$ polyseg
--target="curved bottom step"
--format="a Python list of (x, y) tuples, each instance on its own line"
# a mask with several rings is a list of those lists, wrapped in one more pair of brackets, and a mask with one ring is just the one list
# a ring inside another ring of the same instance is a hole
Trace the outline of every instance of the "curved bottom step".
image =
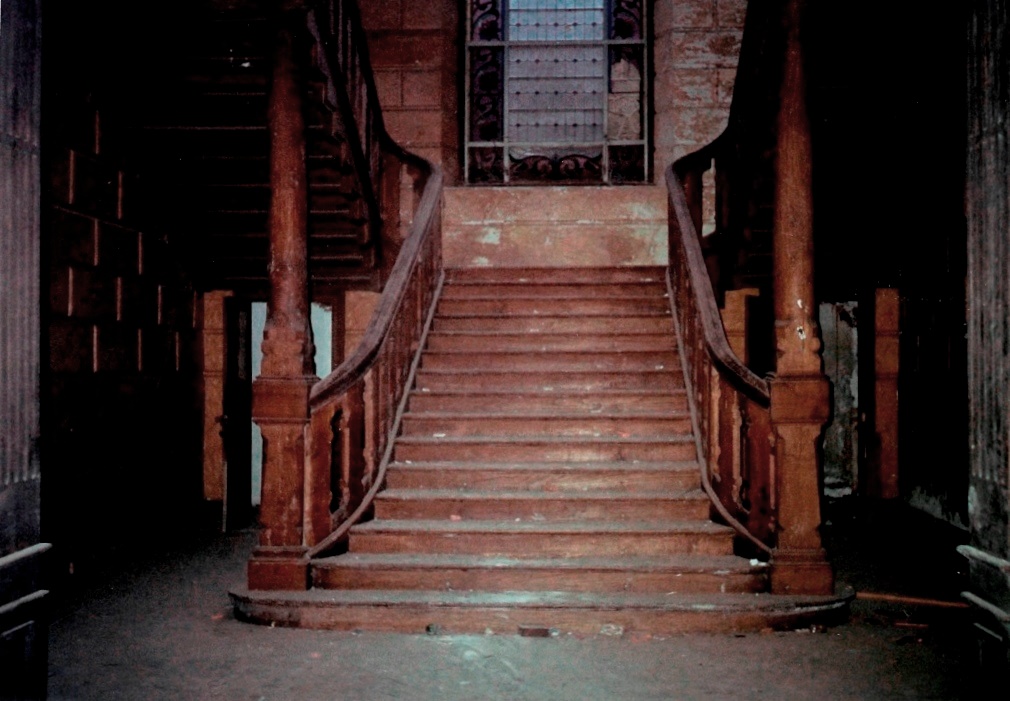
[(348, 591), (321, 590), (270, 592), (238, 588), (230, 592), (237, 619), (255, 623), (317, 629), (422, 633), (427, 632), (515, 634), (528, 627), (582, 635), (621, 632), (638, 632), (654, 634), (749, 632), (765, 629), (793, 629), (818, 624), (833, 624), (844, 620), (855, 591), (843, 586), (832, 596), (789, 596), (762, 594), (675, 595), (637, 594), (591, 594), (560, 592), (506, 592), (382, 591), (370, 590)]

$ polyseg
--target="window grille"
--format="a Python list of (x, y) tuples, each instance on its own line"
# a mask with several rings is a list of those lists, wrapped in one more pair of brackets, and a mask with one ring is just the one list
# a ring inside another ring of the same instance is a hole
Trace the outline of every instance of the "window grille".
[(646, 182), (649, 178), (647, 62), (644, 0), (469, 0), (468, 9), (465, 172), (468, 183), (582, 182), (593, 183)]

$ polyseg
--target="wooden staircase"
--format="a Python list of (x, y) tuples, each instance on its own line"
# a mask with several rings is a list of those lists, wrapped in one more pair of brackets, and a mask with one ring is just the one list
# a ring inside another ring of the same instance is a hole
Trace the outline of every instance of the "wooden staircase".
[[(225, 9), (215, 9), (215, 3), (204, 2), (186, 27), (182, 49), (157, 82), (159, 89), (145, 100), (137, 144), (151, 163), (150, 173), (179, 203), (180, 228), (191, 238), (198, 284), (205, 289), (230, 289), (256, 297), (267, 297), (268, 283), (270, 182), (267, 108), (276, 24), (254, 3), (225, 3)], [(347, 288), (375, 289), (380, 275), (377, 247), (368, 226), (368, 217), (339, 116), (328, 106), (325, 82), (316, 64), (318, 48), (306, 45), (300, 48), (305, 62), (306, 165), (308, 185), (309, 270), (314, 298), (324, 298)]]
[(374, 501), (374, 518), (351, 528), (345, 552), (311, 562), (311, 589), (303, 592), (234, 591), (237, 615), (252, 621), (337, 629), (514, 633), (523, 630), (546, 635), (553, 630), (585, 634), (630, 630), (650, 632), (722, 631), (796, 625), (840, 606), (835, 598), (770, 596), (766, 564), (734, 555), (734, 530), (710, 520), (710, 503), (700, 487), (698, 454), (663, 269), (656, 268), (568, 269), (472, 269), (448, 271), (386, 472), (386, 487)]

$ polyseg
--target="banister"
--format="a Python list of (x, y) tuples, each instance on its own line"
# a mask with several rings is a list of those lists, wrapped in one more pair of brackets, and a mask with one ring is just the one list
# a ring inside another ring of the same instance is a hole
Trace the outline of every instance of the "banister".
[(691, 158), (693, 154), (669, 166), (666, 172), (666, 179), (671, 208), (681, 232), (680, 240), (692, 287), (695, 293), (707, 347), (712, 357), (729, 375), (734, 384), (762, 406), (768, 406), (771, 397), (768, 382), (754, 373), (738, 358), (729, 345), (699, 242), (700, 237), (694, 225), (677, 171), (680, 163)]
[[(326, 105), (340, 116), (344, 126), (344, 137), (348, 144), (368, 211), (371, 232), (381, 227), (381, 216), (379, 204), (380, 152), (395, 144), (386, 133), (365, 38), (356, 2), (345, 0), (331, 0), (315, 4), (307, 13), (306, 20), (309, 31), (320, 50), (317, 60), (318, 66), (326, 80)], [(321, 29), (318, 14), (324, 10), (329, 23), (324, 23), (325, 33)], [(395, 145), (392, 155), (403, 155), (402, 149)], [(343, 70), (334, 70), (334, 64)]]
[(428, 163), (430, 170), (407, 240), (401, 249), (387, 283), (359, 345), (349, 358), (343, 362), (328, 375), (313, 386), (310, 395), (310, 407), (316, 408), (345, 391), (365, 374), (375, 361), (382, 343), (385, 339), (393, 323), (395, 312), (402, 302), (407, 289), (406, 282), (418, 261), (418, 256), (426, 232), (431, 225), (442, 195), (443, 177), (441, 167)]
[(377, 278), (385, 283), (362, 340), (347, 359), (317, 383), (303, 374), (279, 389), (260, 380), (261, 396), (271, 400), (267, 390), (284, 393), (276, 434), (285, 452), (275, 450), (270, 502), (274, 509), (262, 517), (263, 533), (272, 534), (273, 525), (282, 521), (284, 541), (262, 543), (250, 558), (249, 587), (270, 589), (308, 586), (308, 560), (343, 538), (343, 534), (371, 508), (371, 501), (382, 486), (397, 427), (406, 403), (408, 382), (416, 369), (416, 350), (421, 347), (442, 280), (441, 236), (441, 206), (444, 177), (441, 168), (397, 145), (385, 130), (355, 0), (318, 0), (296, 16), (313, 41), (312, 60), (323, 77), (325, 95), (323, 107), (333, 113), (331, 132), (349, 150), (366, 210), (353, 213), (368, 216), (370, 240), (359, 240), (381, 254), (384, 243), (388, 247)]
[[(755, 485), (760, 493), (766, 474), (759, 467), (768, 461), (753, 455), (752, 445), (767, 446), (767, 437), (747, 436), (750, 417), (756, 419), (755, 434), (764, 424), (759, 414), (767, 415), (770, 404), (770, 389), (767, 381), (758, 376), (743, 363), (729, 345), (700, 243), (699, 226), (702, 196), (702, 174), (710, 168), (722, 145), (718, 140), (672, 164), (666, 170), (669, 213), (670, 245), (670, 264), (667, 277), (680, 356), (688, 391), (689, 404), (703, 490), (723, 520), (760, 551), (770, 555), (773, 549), (742, 521), (751, 522), (752, 514), (745, 508), (746, 492)], [(690, 183), (696, 212), (689, 205), (682, 179)], [(754, 523), (763, 534), (770, 534), (770, 523)], [(721, 494), (713, 484), (713, 473), (720, 479)], [(750, 485), (752, 474), (759, 484)]]

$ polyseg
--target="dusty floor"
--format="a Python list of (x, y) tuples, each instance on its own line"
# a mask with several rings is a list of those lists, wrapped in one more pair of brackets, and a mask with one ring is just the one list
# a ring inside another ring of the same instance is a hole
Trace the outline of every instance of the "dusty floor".
[[(57, 599), (57, 613), (50, 632), (50, 699), (233, 699), (237, 700), (388, 699), (632, 700), (643, 699), (947, 699), (972, 697), (963, 687), (972, 647), (962, 611), (856, 600), (849, 623), (824, 630), (723, 636), (640, 637), (635, 635), (537, 639), (514, 636), (421, 636), (320, 632), (252, 626), (232, 619), (226, 589), (240, 580), (254, 534), (248, 531), (231, 535), (204, 534), (183, 547), (168, 548), (106, 574), (75, 593)], [(893, 549), (897, 534), (888, 516), (838, 513), (827, 537), (842, 579), (864, 590), (954, 598), (958, 581), (947, 543), (919, 537)], [(922, 542), (935, 557), (919, 558), (909, 542)]]

